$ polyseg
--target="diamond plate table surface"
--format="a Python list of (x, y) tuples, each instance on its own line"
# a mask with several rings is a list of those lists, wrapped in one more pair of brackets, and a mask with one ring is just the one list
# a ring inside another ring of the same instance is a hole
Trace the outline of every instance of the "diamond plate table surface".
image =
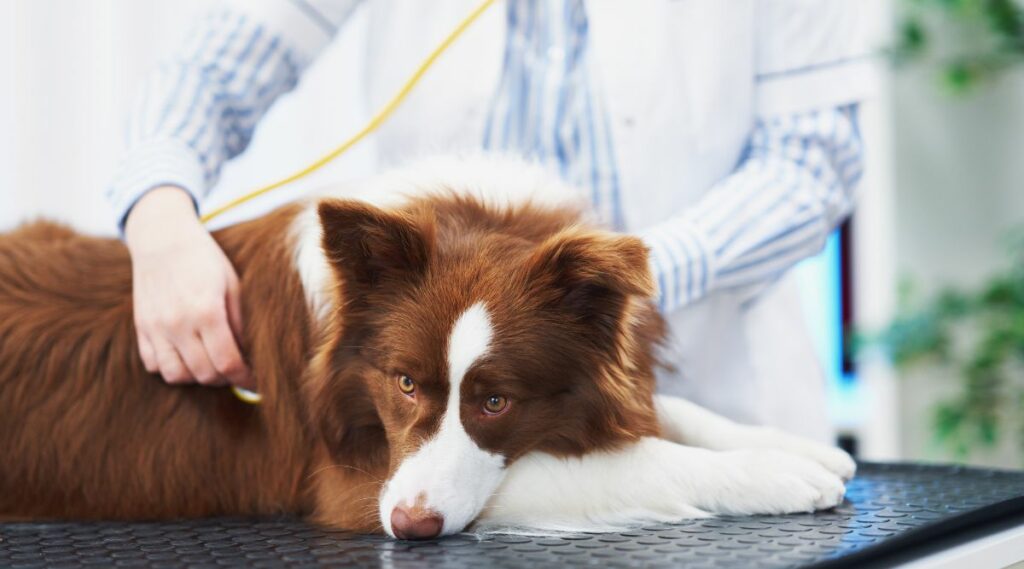
[(327, 530), (292, 519), (211, 519), (164, 522), (20, 523), (0, 524), (0, 567), (54, 567), (90, 565), (104, 567), (294, 567), (333, 566), (406, 567), (553, 567), (576, 566), (619, 567), (751, 567), (852, 566), (888, 551), (894, 551), (998, 517), (1016, 516), (1024, 521), (1024, 472), (899, 464), (862, 464), (857, 477), (849, 484), (846, 502), (834, 510), (812, 514), (778, 516), (722, 517), (646, 527), (623, 533), (562, 535), (555, 537), (487, 536), (459, 535), (428, 542), (404, 542)]

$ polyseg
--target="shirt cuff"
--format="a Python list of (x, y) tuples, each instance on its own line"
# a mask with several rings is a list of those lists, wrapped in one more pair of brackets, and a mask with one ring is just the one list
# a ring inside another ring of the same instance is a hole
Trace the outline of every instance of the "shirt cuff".
[(878, 57), (866, 54), (800, 68), (784, 70), (759, 75), (756, 80), (755, 95), (755, 112), (759, 117), (764, 118), (825, 108), (832, 108), (862, 101), (872, 97), (876, 91), (879, 78)]
[(151, 190), (163, 186), (173, 186), (181, 188), (189, 194), (195, 207), (199, 206), (197, 196), (205, 190), (205, 172), (198, 154), (190, 147), (175, 138), (144, 143), (130, 150), (122, 162), (107, 193), (107, 197), (115, 213), (118, 230), (123, 238), (125, 220), (128, 214), (141, 197)]
[(708, 240), (699, 226), (684, 217), (671, 220), (641, 232), (639, 236), (649, 248), (650, 254), (649, 265), (658, 287), (656, 301), (661, 312), (667, 313), (687, 305), (703, 297), (713, 286), (714, 271), (711, 265), (713, 259)]

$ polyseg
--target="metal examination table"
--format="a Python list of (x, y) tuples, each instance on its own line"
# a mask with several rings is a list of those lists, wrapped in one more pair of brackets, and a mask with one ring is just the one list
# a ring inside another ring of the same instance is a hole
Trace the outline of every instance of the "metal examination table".
[(401, 542), (329, 531), (291, 519), (219, 519), (148, 523), (0, 523), (0, 567), (221, 567), (226, 566), (271, 567), (356, 566), (379, 567), (465, 567), (494, 569), (502, 567), (814, 567), (819, 568), (912, 566), (980, 569), (1002, 567), (1024, 559), (1024, 473), (940, 466), (865, 463), (849, 486), (846, 502), (836, 510), (806, 515), (712, 518), (615, 534), (582, 534), (543, 538), (460, 535), (429, 542)]

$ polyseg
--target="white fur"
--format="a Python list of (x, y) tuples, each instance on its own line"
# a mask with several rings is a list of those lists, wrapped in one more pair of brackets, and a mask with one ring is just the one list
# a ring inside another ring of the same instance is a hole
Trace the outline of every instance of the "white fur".
[(450, 384), (450, 403), (459, 403), (459, 388), (466, 373), (473, 364), (486, 353), (489, 347), (493, 333), (490, 317), (485, 306), (478, 301), (470, 307), (459, 317), (454, 325), (449, 339), (448, 350), (448, 361)]
[(648, 438), (617, 451), (594, 453), (578, 458), (560, 458), (541, 453), (528, 454), (508, 467), (505, 480), (475, 525), (481, 531), (513, 531), (517, 533), (614, 530), (651, 522), (667, 522), (716, 514), (774, 514), (810, 511), (831, 507), (841, 502), (845, 490), (842, 480), (852, 478), (856, 465), (845, 452), (772, 429), (738, 424), (682, 399), (666, 396), (655, 396), (656, 409), (664, 439)]
[(472, 196), (492, 206), (501, 207), (528, 202), (547, 207), (579, 207), (582, 211), (587, 207), (586, 195), (580, 190), (567, 185), (554, 173), (535, 163), (505, 155), (481, 154), (445, 155), (426, 158), (399, 169), (395, 169), (352, 184), (344, 190), (348, 195), (380, 207), (396, 207), (413, 197), (451, 193), (464, 196)]
[(392, 510), (399, 504), (412, 506), (419, 501), (426, 508), (441, 515), (444, 520), (442, 535), (458, 532), (465, 528), (479, 513), (504, 476), (505, 457), (481, 450), (465, 431), (460, 418), (460, 387), (466, 372), (488, 349), (492, 335), (490, 318), (483, 304), (477, 303), (464, 312), (456, 322), (451, 333), (448, 346), (449, 390), (447, 405), (438, 433), (418, 450), (403, 461), (382, 492), (380, 502), (380, 515), (385, 531), (390, 535), (395, 535), (390, 521)]
[(788, 452), (817, 462), (844, 480), (852, 479), (857, 466), (848, 454), (841, 450), (771, 428), (738, 424), (683, 399), (659, 394), (655, 399), (658, 417), (663, 437), (673, 442), (715, 450), (772, 449)]
[(540, 453), (528, 454), (509, 466), (504, 481), (478, 520), (476, 528), (484, 531), (527, 528), (555, 531), (604, 531), (653, 522), (667, 522), (716, 514), (776, 514), (813, 511), (834, 506), (841, 502), (845, 490), (841, 480), (819, 464), (798, 456), (767, 449), (719, 452), (679, 445), (662, 439), (645, 438), (620, 450), (594, 453), (577, 458), (560, 458)]
[(306, 207), (294, 219), (291, 229), (294, 241), (294, 262), (304, 290), (308, 308), (316, 321), (323, 321), (331, 308), (331, 289), (334, 285), (333, 274), (322, 247), (322, 227), (315, 202)]

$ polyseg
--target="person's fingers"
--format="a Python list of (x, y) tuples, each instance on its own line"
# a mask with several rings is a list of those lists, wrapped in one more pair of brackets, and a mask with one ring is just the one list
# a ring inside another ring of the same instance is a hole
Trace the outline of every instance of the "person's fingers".
[(226, 374), (234, 385), (249, 389), (256, 389), (256, 383), (240, 349), (244, 335), (244, 323), (241, 304), (241, 294), (239, 282), (232, 269), (228, 276), (226, 302), (226, 306), (233, 339), (232, 345), (238, 354), (238, 362), (241, 367), (237, 374)]
[(195, 382), (174, 346), (168, 342), (154, 337), (155, 338), (151, 338), (159, 368), (159, 372), (163, 377), (166, 383), (171, 384), (185, 384)]
[(135, 239), (130, 239), (129, 250), (132, 258), (134, 314), (137, 324), (140, 356), (146, 369), (158, 371), (168, 383), (189, 383), (197, 381), (205, 385), (250, 385), (249, 374), (239, 348), (242, 324), (238, 279), (230, 262), (207, 231), (199, 224), (183, 224), (177, 232), (150, 231), (151, 225), (135, 223)]
[(240, 387), (249, 388), (253, 387), (250, 376), (229, 325), (227, 316), (225, 313), (222, 317), (206, 323), (200, 332), (200, 338), (213, 366), (218, 373), (232, 384)]
[(152, 344), (144, 333), (137, 331), (137, 341), (142, 362), (147, 372), (156, 374), (159, 370), (159, 365), (155, 351)]
[(180, 356), (182, 361), (187, 368), (190, 374), (200, 384), (210, 386), (226, 385), (226, 379), (219, 374), (210, 357), (197, 331), (188, 332), (180, 331), (173, 338), (175, 348)]
[(244, 330), (241, 303), (241, 297), (240, 286), (237, 278), (232, 272), (228, 277), (226, 296), (226, 306), (228, 319), (236, 344), (240, 345)]

